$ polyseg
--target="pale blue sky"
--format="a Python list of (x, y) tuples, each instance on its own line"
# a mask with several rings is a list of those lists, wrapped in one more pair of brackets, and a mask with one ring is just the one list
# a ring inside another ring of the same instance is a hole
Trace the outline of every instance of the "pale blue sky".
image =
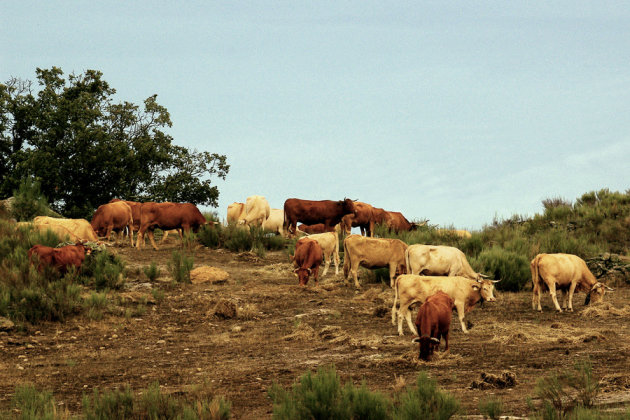
[(430, 223), (474, 229), (516, 213), (530, 215), (542, 211), (541, 199), (558, 196), (572, 200), (588, 191), (603, 188), (624, 191), (630, 188), (630, 3), (615, 1), (512, 2), (500, 1), (468, 2), (419, 1), (409, 2), (335, 1), (206, 2), (122, 1), (85, 2), (79, 1), (3, 1), (0, 22), (0, 81), (14, 77), (35, 80), (35, 68), (61, 67), (66, 74), (96, 68), (117, 92), (117, 98), (138, 103), (153, 93), (170, 112), (174, 125), (169, 131), (177, 144), (227, 155), (231, 169), (226, 181), (217, 181), (221, 193), (219, 215), (224, 218), (228, 204), (254, 194), (266, 195), (272, 207), (281, 208), (286, 198), (329, 199), (353, 198), (405, 214), (410, 219), (430, 219)]

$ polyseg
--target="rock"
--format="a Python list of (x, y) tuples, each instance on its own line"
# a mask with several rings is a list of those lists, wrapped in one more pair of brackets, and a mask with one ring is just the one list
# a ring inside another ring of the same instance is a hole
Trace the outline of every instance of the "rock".
[(11, 331), (15, 326), (15, 324), (10, 320), (6, 318), (2, 317), (0, 317), (0, 331)]
[(226, 282), (229, 278), (229, 273), (221, 269), (215, 267), (207, 266), (201, 266), (190, 271), (191, 284), (210, 283), (221, 283)]
[(499, 389), (508, 388), (513, 388), (516, 384), (516, 376), (513, 372), (505, 371), (500, 375), (496, 375), (483, 372), (481, 374), (481, 381), (473, 381), (471, 385), (471, 389), (490, 389), (501, 388)]

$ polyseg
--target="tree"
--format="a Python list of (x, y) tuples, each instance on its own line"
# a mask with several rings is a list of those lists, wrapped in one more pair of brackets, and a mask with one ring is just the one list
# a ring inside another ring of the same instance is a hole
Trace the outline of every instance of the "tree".
[(207, 152), (200, 152), (173, 144), (173, 138), (163, 131), (172, 125), (168, 110), (157, 102), (157, 95), (153, 95), (145, 100), (142, 108), (130, 102), (115, 103), (111, 97), (117, 92), (102, 78), (102, 72), (88, 69), (84, 74), (70, 74), (65, 80), (61, 69), (54, 67), (50, 69), (36, 69), (39, 90), (34, 94), (32, 82), (13, 79), (0, 87), (0, 195), (7, 196), (27, 177), (40, 181), (42, 193), (48, 198), (52, 208), (68, 217), (88, 217), (97, 206), (115, 197), (141, 201), (172, 201), (217, 206), (219, 190), (210, 183), (213, 175), (225, 179), (229, 169), (225, 156)]

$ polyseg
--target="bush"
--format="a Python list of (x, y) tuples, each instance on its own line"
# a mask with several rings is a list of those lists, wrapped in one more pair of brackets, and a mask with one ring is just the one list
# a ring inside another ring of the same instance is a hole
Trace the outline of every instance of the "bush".
[(409, 388), (398, 397), (398, 404), (395, 408), (394, 413), (394, 418), (402, 420), (410, 419), (448, 419), (455, 415), (459, 409), (459, 403), (452, 395), (439, 391), (434, 380), (428, 377), (425, 372), (421, 372), (418, 377), (415, 388)]
[[(12, 405), (20, 414), (20, 419), (56, 419), (62, 417), (57, 415), (57, 411), (55, 405), (55, 401), (51, 392), (47, 391), (39, 391), (32, 385), (21, 385), (16, 387), (15, 395), (12, 400)], [(2, 418), (10, 417), (7, 412), (7, 417)]]
[(153, 260), (149, 266), (147, 266), (143, 267), (143, 271), (149, 280), (153, 282), (158, 278), (160, 274), (160, 270), (156, 263)]
[(220, 225), (216, 225), (213, 227), (205, 225), (198, 231), (197, 236), (200, 243), (204, 246), (210, 248), (218, 248), (221, 243), (221, 232), (222, 228)]
[(133, 407), (133, 395), (128, 385), (124, 390), (117, 390), (100, 393), (98, 388), (94, 388), (92, 398), (84, 394), (82, 401), (82, 409), (86, 420), (122, 419), (132, 418), (134, 410)]
[(14, 218), (19, 221), (23, 221), (32, 220), (35, 216), (42, 215), (48, 215), (51, 213), (48, 207), (46, 198), (42, 195), (39, 182), (30, 178), (24, 178), (21, 182), (17, 190), (13, 191), (14, 197), (11, 213)]
[(184, 254), (177, 251), (173, 251), (171, 260), (168, 264), (168, 268), (171, 275), (176, 283), (191, 283), (190, 276), (190, 272), (192, 269), (194, 262), (194, 258), (191, 256), (187, 256)]
[(87, 256), (82, 267), (82, 276), (84, 283), (94, 287), (98, 290), (121, 290), (125, 283), (125, 279), (123, 274), (125, 266), (124, 262), (121, 258), (106, 250), (95, 251)]
[(479, 410), (484, 416), (489, 418), (493, 420), (497, 420), (501, 417), (503, 410), (503, 405), (500, 399), (494, 397), (490, 397), (479, 402)]
[(499, 247), (493, 247), (492, 249), (484, 251), (476, 258), (470, 260), (471, 265), (477, 270), (487, 275), (496, 280), (502, 280), (496, 284), (497, 289), (507, 291), (520, 291), (523, 287), (531, 278), (531, 274), (528, 259), (521, 255), (503, 249)]

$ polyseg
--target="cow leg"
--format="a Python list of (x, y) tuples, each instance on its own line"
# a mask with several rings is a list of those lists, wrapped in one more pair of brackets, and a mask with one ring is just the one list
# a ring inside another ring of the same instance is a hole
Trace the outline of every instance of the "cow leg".
[(358, 273), (359, 263), (357, 260), (356, 262), (352, 264), (351, 271), (354, 280), (355, 286), (358, 290), (359, 289), (361, 288), (360, 284), (358, 281)]
[(340, 260), (339, 254), (336, 250), (334, 253), (335, 275), (337, 275), (339, 274), (339, 270)]
[(447, 331), (443, 336), (445, 341), (445, 347), (444, 352), (448, 352), (449, 348), (449, 344), (448, 342), (449, 336), (449, 332), (451, 331)]
[(462, 328), (463, 333), (467, 333), (470, 331), (468, 331), (464, 322), (464, 318), (465, 312), (464, 303), (462, 302), (460, 303), (455, 305), (457, 309), (458, 315), (459, 320)]
[[(573, 296), (577, 284), (576, 282), (572, 282), (569, 289), (568, 296), (568, 310), (571, 312), (573, 312), (573, 308), (572, 304)], [(565, 294), (566, 295), (566, 291)], [(565, 297), (566, 300), (566, 296)]]
[(322, 276), (325, 276), (329, 268), (331, 260), (331, 255), (324, 255), (324, 259), (325, 265), (324, 272), (323, 270)]
[[(533, 286), (532, 303), (532, 309), (534, 310), (538, 309), (538, 311), (541, 311), (540, 302), (540, 292), (538, 287), (535, 283)], [(538, 300), (538, 306), (536, 303)]]
[(402, 304), (401, 300), (401, 305), (398, 312), (398, 332), (400, 336), (404, 336), (403, 327), (403, 319), (406, 320), (409, 328), (412, 333), (417, 335), (418, 333), (416, 327), (412, 321), (411, 316), (411, 312), (409, 309), (410, 304)]
[(136, 240), (136, 247), (139, 251), (141, 249), (141, 245), (145, 244), (144, 243), (144, 231), (141, 229), (139, 229), (138, 234)]
[(155, 250), (158, 250), (158, 248), (155, 242), (154, 238), (154, 234), (153, 230), (149, 229), (148, 231), (147, 229), (148, 234), (151, 244)]
[(132, 248), (134, 246), (133, 237), (133, 224), (129, 224), (128, 227), (128, 234), (130, 238), (130, 244)]
[(110, 241), (112, 231), (113, 227), (112, 225), (108, 225), (107, 227), (106, 234), (107, 241)]
[(316, 266), (312, 271), (314, 276), (315, 286), (316, 288), (318, 285), (318, 278), (319, 266)]
[(555, 279), (552, 279), (549, 283), (549, 291), (553, 302), (555, 307), (558, 312), (562, 312), (562, 310), (559, 304), (557, 299), (556, 284)]
[(389, 266), (390, 286), (393, 290), (394, 284), (394, 280), (396, 276), (396, 273), (397, 263), (393, 262), (395, 263), (390, 262)]

